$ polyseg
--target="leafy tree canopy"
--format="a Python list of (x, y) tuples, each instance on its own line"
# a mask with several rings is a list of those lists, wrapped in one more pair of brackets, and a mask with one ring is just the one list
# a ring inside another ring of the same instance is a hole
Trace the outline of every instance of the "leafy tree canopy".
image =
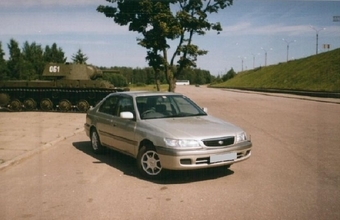
[(0, 41), (0, 80), (4, 80), (7, 79), (8, 75), (7, 63), (6, 62), (5, 57), (4, 59), (5, 54), (2, 48), (2, 44)]
[[(209, 22), (208, 17), (209, 14), (216, 13), (220, 10), (232, 5), (233, 0), (138, 0), (107, 0), (112, 6), (105, 6), (101, 5), (97, 7), (97, 11), (104, 14), (106, 17), (113, 18), (114, 22), (122, 26), (127, 25), (130, 31), (134, 31), (140, 33), (143, 37), (137, 39), (139, 45), (144, 46), (147, 50), (147, 54), (146, 59), (151, 67), (154, 69), (156, 82), (160, 71), (164, 71), (169, 87), (169, 91), (175, 91), (175, 80), (181, 76), (186, 68), (192, 67), (196, 67), (197, 57), (206, 54), (207, 50), (201, 50), (197, 45), (193, 44), (193, 35), (204, 35), (207, 31), (214, 30), (220, 32), (222, 28), (219, 22)], [(172, 56), (168, 55), (169, 41), (176, 41), (177, 45)]]
[(21, 79), (26, 79), (30, 80), (31, 79), (35, 79), (39, 78), (40, 73), (43, 71), (45, 64), (43, 58), (43, 51), (42, 47), (34, 42), (30, 44), (26, 41), (24, 44), (22, 51), (24, 70), (24, 75), (21, 76)]
[(23, 64), (23, 58), (19, 46), (18, 42), (13, 39), (11, 39), (9, 45), (8, 43), (9, 52), (9, 56), (10, 54), (9, 60), (7, 64), (10, 74), (10, 78), (13, 79), (20, 79), (22, 74)]
[(86, 64), (86, 62), (88, 59), (88, 57), (83, 53), (81, 49), (79, 49), (76, 54), (73, 54), (72, 56), (72, 60), (74, 63), (81, 64)]
[(225, 81), (226, 81), (233, 78), (235, 75), (236, 77), (236, 73), (233, 69), (232, 67), (224, 76), (223, 74), (222, 80)]
[(56, 43), (53, 43), (51, 47), (47, 45), (45, 48), (44, 54), (43, 57), (44, 61), (50, 63), (65, 63), (67, 59), (63, 51), (60, 47), (58, 48)]

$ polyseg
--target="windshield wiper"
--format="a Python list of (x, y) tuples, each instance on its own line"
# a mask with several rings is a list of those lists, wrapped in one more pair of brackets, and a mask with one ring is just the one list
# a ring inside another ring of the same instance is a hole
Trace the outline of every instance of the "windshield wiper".
[(198, 113), (194, 115), (191, 116), (207, 116), (207, 113)]
[(172, 117), (190, 117), (201, 116), (205, 116), (208, 114), (204, 113), (191, 114), (189, 113), (180, 113), (180, 114), (169, 116)]

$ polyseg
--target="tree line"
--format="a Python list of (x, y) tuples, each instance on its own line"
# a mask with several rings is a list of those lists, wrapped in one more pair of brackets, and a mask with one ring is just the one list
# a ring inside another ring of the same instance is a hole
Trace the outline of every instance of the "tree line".
[[(66, 63), (67, 59), (63, 50), (56, 43), (43, 47), (35, 42), (31, 43), (25, 41), (21, 49), (17, 40), (11, 39), (9, 43), (7, 44), (9, 52), (8, 60), (5, 59), (5, 54), (2, 46), (2, 42), (0, 42), (0, 80), (39, 80), (43, 79), (42, 75), (45, 65), (49, 63)], [(153, 67), (137, 68), (113, 66), (111, 67), (97, 67), (103, 69), (104, 74), (103, 78), (116, 86), (128, 86), (129, 84), (140, 85), (146, 85), (155, 84), (155, 75)], [(189, 80), (191, 84), (208, 84), (222, 80), (220, 76), (216, 77), (211, 75), (209, 71), (196, 68), (185, 68), (182, 75), (177, 79), (182, 79)], [(73, 63), (81, 63), (86, 64), (88, 57), (80, 49), (74, 54), (73, 54), (71, 59)], [(157, 79), (163, 84), (167, 83), (165, 72), (160, 72)], [(104, 70), (118, 70), (119, 73), (112, 73)]]
[(42, 46), (34, 42), (32, 43), (25, 41), (21, 50), (17, 41), (12, 38), (8, 44), (9, 54), (8, 60), (4, 59), (5, 54), (2, 47), (2, 42), (0, 42), (0, 80), (29, 80), (42, 79), (42, 75), (44, 68), (45, 64), (50, 62), (61, 63), (65, 63), (66, 61), (65, 55), (61, 48), (55, 43), (51, 46), (47, 45), (43, 50)]
[[(119, 67), (115, 66), (110, 69), (118, 70), (120, 74), (112, 74), (104, 72), (103, 78), (111, 82), (116, 86), (122, 86), (135, 85), (139, 86), (156, 84), (154, 83), (156, 82), (154, 69), (151, 67), (139, 68), (123, 67)], [(187, 68), (183, 73), (179, 79), (189, 80), (191, 84), (209, 84), (213, 82), (216, 78), (210, 74), (210, 72), (206, 70), (198, 69)], [(165, 73), (161, 71), (158, 76), (158, 81), (162, 84), (167, 84)]]

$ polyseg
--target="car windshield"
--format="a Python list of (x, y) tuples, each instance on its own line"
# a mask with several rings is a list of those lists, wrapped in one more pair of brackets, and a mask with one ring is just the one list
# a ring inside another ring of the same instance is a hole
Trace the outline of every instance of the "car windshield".
[(184, 96), (178, 95), (157, 95), (155, 96), (145, 96), (137, 97), (136, 100), (137, 105), (139, 114), (142, 119), (168, 118), (179, 117), (186, 117), (207, 115), (203, 110), (188, 98)]

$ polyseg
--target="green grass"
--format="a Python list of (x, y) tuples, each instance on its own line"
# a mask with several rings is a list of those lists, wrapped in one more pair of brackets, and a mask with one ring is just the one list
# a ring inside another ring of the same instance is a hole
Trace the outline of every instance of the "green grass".
[(220, 88), (233, 88), (256, 89), (285, 89), (292, 90), (315, 91), (340, 92), (340, 49), (336, 49), (331, 51), (312, 56), (275, 65), (259, 68), (238, 73), (234, 78), (220, 84), (211, 85), (211, 87)]

